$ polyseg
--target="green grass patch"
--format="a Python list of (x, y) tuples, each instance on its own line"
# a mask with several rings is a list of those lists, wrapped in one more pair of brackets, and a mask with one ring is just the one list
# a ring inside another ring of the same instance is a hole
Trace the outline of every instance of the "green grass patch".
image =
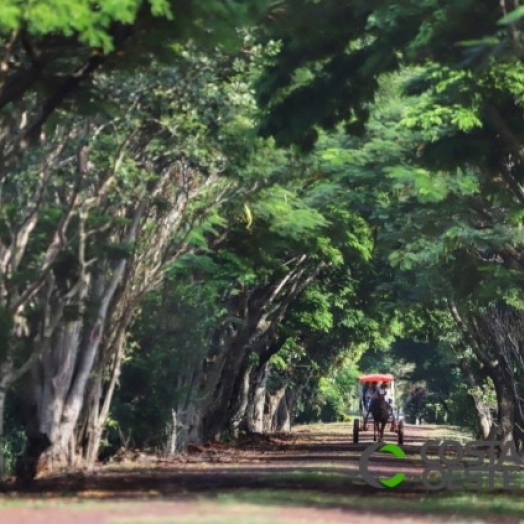
[(331, 485), (347, 483), (348, 480), (353, 480), (357, 477), (358, 473), (356, 470), (349, 472), (328, 472), (312, 470), (314, 471), (305, 471), (302, 469), (296, 471), (279, 473), (264, 475), (264, 481), (269, 480), (268, 481), (298, 484), (309, 483), (326, 483)]
[(385, 496), (378, 493), (370, 493), (370, 496), (341, 495), (304, 491), (282, 491), (264, 490), (250, 491), (245, 490), (230, 494), (221, 494), (217, 500), (223, 504), (237, 504), (241, 503), (288, 507), (312, 507), (337, 508), (372, 511), (377, 512), (392, 512), (414, 514), (448, 515), (453, 514), (464, 516), (480, 518), (490, 516), (522, 517), (524, 513), (524, 500), (521, 493), (513, 495), (495, 494), (487, 497), (485, 493), (470, 494), (431, 493), (418, 495), (412, 494), (397, 494), (390, 492)]
[(433, 440), (441, 441), (448, 440), (455, 440), (462, 442), (476, 440), (473, 434), (469, 430), (457, 426), (441, 425), (425, 425), (423, 426), (413, 426), (423, 428), (424, 433), (422, 441)]

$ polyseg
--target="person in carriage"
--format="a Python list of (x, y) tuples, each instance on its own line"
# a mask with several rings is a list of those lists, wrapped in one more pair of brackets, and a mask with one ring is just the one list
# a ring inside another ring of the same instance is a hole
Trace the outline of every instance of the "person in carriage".
[(392, 398), (389, 391), (389, 386), (387, 382), (383, 382), (377, 389), (377, 393), (384, 396), (387, 403), (391, 405), (392, 403)]
[(378, 391), (380, 395), (383, 395), (385, 401), (388, 409), (389, 417), (392, 420), (391, 425), (391, 431), (394, 431), (395, 427), (394, 406), (394, 400), (390, 392), (389, 385), (387, 382), (383, 382), (381, 386)]
[(364, 426), (366, 427), (370, 411), (371, 402), (377, 398), (378, 390), (378, 382), (373, 382), (369, 385), (368, 383), (364, 383), (363, 388), (363, 401), (365, 412), (364, 422)]

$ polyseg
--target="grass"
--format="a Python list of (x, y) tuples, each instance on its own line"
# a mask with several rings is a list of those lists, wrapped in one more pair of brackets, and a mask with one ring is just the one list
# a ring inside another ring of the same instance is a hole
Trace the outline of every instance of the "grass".
[(476, 440), (474, 436), (471, 432), (459, 427), (451, 426), (429, 425), (424, 426), (425, 440), (437, 440), (441, 441), (446, 440), (455, 440), (464, 443), (464, 442)]
[(470, 517), (522, 517), (524, 513), (524, 500), (517, 495), (513, 496), (498, 494), (489, 498), (482, 494), (468, 494), (430, 493), (426, 495), (410, 496), (409, 498), (375, 495), (368, 497), (345, 495), (335, 495), (323, 493), (303, 491), (286, 491), (258, 490), (256, 491), (245, 491), (221, 495), (217, 498), (223, 505), (244, 503), (282, 507), (292, 507), (301, 506), (321, 508), (338, 508), (371, 511), (379, 513), (386, 512), (393, 512), (415, 514), (448, 515), (452, 514)]
[(346, 471), (343, 473), (327, 473), (323, 471), (310, 471), (296, 470), (298, 471), (279, 473), (272, 473), (264, 476), (265, 480), (272, 482), (300, 484), (307, 483), (326, 483), (331, 485), (336, 484), (343, 484), (355, 479), (358, 475), (357, 471)]
[(350, 427), (351, 429), (353, 422), (354, 417), (350, 420), (345, 422), (325, 424), (326, 423), (310, 424), (298, 425), (293, 428), (293, 434), (297, 435), (304, 434), (319, 433), (327, 435), (332, 434), (333, 436), (342, 434), (347, 435)]

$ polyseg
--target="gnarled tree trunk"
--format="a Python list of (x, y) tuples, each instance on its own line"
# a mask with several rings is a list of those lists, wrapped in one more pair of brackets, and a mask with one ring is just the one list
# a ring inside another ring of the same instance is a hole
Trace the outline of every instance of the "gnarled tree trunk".
[[(493, 423), (490, 408), (482, 398), (482, 387), (485, 377), (479, 378), (480, 372), (478, 371), (475, 372), (471, 362), (466, 358), (459, 354), (458, 363), (469, 389), (468, 393), (474, 404), (478, 421), (480, 437), (484, 440), (488, 440), (492, 429)], [(458, 349), (454, 348), (458, 354)]]
[(520, 399), (517, 388), (517, 378), (514, 369), (520, 364), (520, 373), (524, 373), (524, 356), (521, 349), (521, 343), (524, 333), (524, 322), (522, 313), (500, 304), (492, 306), (482, 315), (470, 315), (466, 322), (455, 305), (451, 303), (450, 310), (452, 315), (464, 335), (465, 340), (472, 349), (487, 374), (493, 382), (496, 394), (498, 411), (496, 428), (498, 433), (497, 438), (504, 444), (515, 439), (516, 428), (515, 422), (522, 417), (524, 423), (524, 416)]
[[(74, 464), (76, 457), (76, 445), (75, 432), (84, 404), (87, 386), (96, 361), (111, 303), (123, 276), (127, 263), (127, 259), (120, 259), (108, 280), (109, 268), (104, 263), (92, 278), (92, 285), (87, 289), (87, 282), (80, 292), (96, 307), (87, 320), (78, 320), (64, 324), (58, 331), (47, 351), (43, 353), (33, 370), (35, 397), (40, 432), (47, 435), (53, 444), (47, 454), (50, 469)], [(135, 209), (133, 219), (125, 238), (128, 243), (134, 242), (139, 224), (147, 202), (143, 199)], [(82, 305), (85, 297), (81, 296)]]
[[(266, 417), (266, 432), (276, 432), (279, 425), (279, 415), (278, 411), (283, 398), (286, 392), (286, 387), (284, 386), (271, 393), (268, 394), (268, 411)], [(282, 416), (282, 413), (279, 414)]]
[(254, 371), (250, 389), (247, 410), (246, 408), (245, 422), (248, 432), (253, 433), (264, 433), (264, 414), (266, 402), (266, 392), (267, 384), (270, 372), (270, 367), (269, 362), (265, 362), (264, 364)]

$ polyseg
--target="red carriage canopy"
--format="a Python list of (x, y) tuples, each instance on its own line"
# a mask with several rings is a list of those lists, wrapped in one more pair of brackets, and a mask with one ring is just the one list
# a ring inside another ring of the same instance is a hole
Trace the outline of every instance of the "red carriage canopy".
[(371, 374), (367, 375), (363, 375), (359, 377), (359, 381), (362, 383), (371, 383), (375, 382), (380, 383), (387, 382), (385, 383), (390, 383), (394, 381), (394, 376), (390, 374)]

